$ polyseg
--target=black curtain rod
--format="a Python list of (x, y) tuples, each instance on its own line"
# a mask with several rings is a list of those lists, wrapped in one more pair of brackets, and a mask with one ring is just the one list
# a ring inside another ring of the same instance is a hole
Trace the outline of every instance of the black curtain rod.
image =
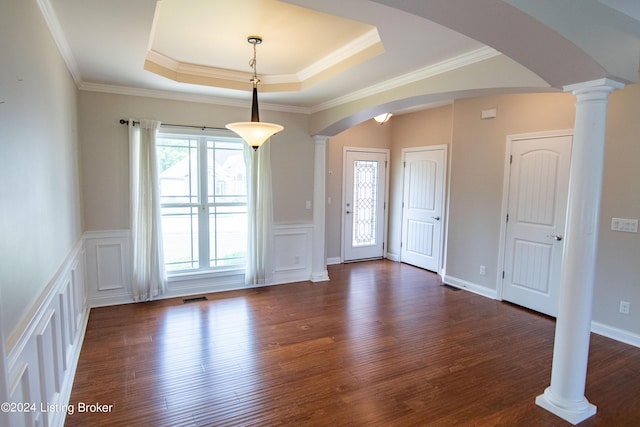
[[(190, 128), (194, 128), (204, 130), (208, 129), (217, 130), (222, 130), (229, 131), (229, 129), (225, 128), (215, 127), (203, 126), (185, 125), (175, 124), (161, 123), (161, 126), (175, 127)], [(120, 118), (119, 124), (129, 125), (129, 120), (121, 119)], [(140, 121), (133, 121), (133, 125), (139, 125)]]

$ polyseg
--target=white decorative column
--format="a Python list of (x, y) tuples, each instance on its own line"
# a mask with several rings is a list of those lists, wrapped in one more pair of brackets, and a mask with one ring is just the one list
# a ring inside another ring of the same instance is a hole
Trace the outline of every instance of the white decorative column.
[(613, 90), (623, 88), (623, 84), (607, 79), (602, 79), (564, 87), (565, 91), (571, 91), (577, 98), (569, 186), (568, 204), (558, 310), (556, 325), (551, 382), (549, 387), (536, 400), (537, 404), (571, 423), (576, 424), (594, 415), (597, 409), (584, 397), (591, 328), (592, 305), (597, 247), (599, 216), (603, 175), (607, 104), (609, 95)]
[(312, 263), (311, 282), (328, 281), (329, 279), (326, 262), (325, 227), (326, 221), (325, 217), (326, 203), (326, 164), (327, 142), (330, 137), (324, 136), (314, 136), (314, 182), (313, 205), (313, 223), (312, 246)]

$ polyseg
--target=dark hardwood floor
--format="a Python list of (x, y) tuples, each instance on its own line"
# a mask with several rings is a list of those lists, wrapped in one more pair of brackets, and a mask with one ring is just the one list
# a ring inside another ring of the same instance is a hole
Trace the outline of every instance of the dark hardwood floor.
[[(534, 400), (549, 385), (554, 333), (554, 320), (499, 301), (443, 287), (435, 274), (388, 260), (330, 266), (330, 282), (313, 283), (307, 282), (207, 295), (209, 301), (186, 303), (179, 299), (92, 309), (69, 403), (114, 405), (109, 413), (76, 413), (67, 416), (66, 426), (411, 426), (415, 425), (442, 426), (565, 426), (569, 424), (535, 405)], [(580, 424), (584, 426), (640, 426), (640, 349), (592, 334), (586, 397), (599, 408), (596, 416)]]

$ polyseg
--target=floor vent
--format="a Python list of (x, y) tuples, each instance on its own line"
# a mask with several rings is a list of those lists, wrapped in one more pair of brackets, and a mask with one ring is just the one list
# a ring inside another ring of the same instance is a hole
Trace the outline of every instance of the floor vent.
[(183, 299), (183, 303), (190, 303), (195, 302), (206, 301), (208, 300), (206, 296), (198, 296), (200, 297), (185, 298)]
[(459, 291), (460, 289), (456, 287), (446, 284), (443, 284), (442, 286), (450, 290), (455, 291)]

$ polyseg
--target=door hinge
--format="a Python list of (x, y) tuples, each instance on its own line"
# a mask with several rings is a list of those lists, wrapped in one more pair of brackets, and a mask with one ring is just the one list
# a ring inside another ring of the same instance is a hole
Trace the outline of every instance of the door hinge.
[(406, 161), (403, 162), (403, 167), (406, 168)]
[(510, 159), (509, 163), (512, 164), (513, 157), (514, 156), (510, 155)]
[(509, 219), (509, 215), (507, 212), (506, 217), (506, 221), (508, 224)]
[(505, 277), (505, 273), (503, 270), (502, 275), (502, 279), (506, 278)]

